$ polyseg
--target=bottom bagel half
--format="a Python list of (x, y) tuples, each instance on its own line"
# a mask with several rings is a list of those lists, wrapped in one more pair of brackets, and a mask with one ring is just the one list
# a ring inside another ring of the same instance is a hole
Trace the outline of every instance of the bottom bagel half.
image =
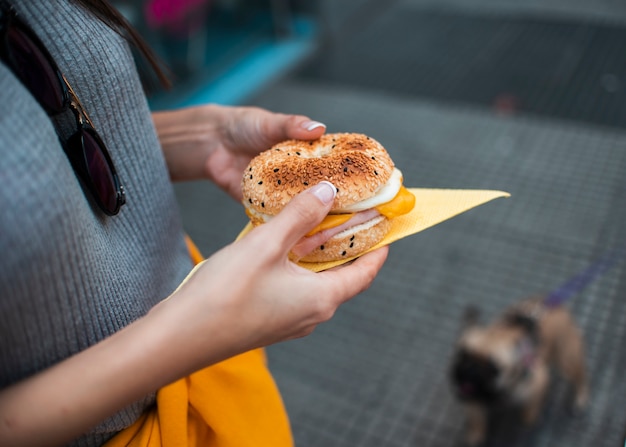
[(380, 242), (387, 234), (391, 228), (391, 221), (385, 216), (380, 215), (372, 219), (359, 225), (351, 227), (333, 236), (324, 243), (305, 256), (297, 259), (290, 254), (291, 259), (301, 262), (326, 262), (333, 261), (355, 257), (360, 255)]

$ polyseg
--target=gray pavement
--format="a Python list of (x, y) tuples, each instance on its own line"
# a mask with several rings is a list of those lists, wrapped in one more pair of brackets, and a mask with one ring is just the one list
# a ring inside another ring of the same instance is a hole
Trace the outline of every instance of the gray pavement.
[[(479, 101), (439, 100), (436, 95), (403, 94), (399, 89), (381, 89), (326, 76), (311, 76), (306, 66), (251, 97), (247, 103), (283, 112), (303, 113), (328, 124), (328, 131), (366, 132), (384, 144), (403, 171), (408, 187), (498, 189), (509, 191), (512, 197), (491, 202), (393, 245), (387, 263), (371, 288), (341, 308), (332, 320), (307, 337), (268, 348), (270, 365), (286, 402), (298, 447), (383, 446), (462, 446), (463, 414), (449, 387), (448, 370), (461, 315), (467, 305), (478, 305), (489, 319), (519, 298), (554, 289), (606, 252), (626, 243), (624, 194), (626, 190), (626, 132), (616, 123), (604, 124), (585, 119), (585, 113), (573, 119), (554, 115), (497, 109)], [(584, 333), (592, 393), (591, 406), (581, 415), (573, 416), (567, 411), (568, 389), (557, 376), (537, 426), (532, 429), (493, 433), (489, 446), (621, 446), (626, 428), (626, 263), (621, 263), (574, 296), (569, 304)], [(247, 221), (241, 207), (211, 185), (199, 182), (176, 185), (187, 231), (207, 255), (232, 241)], [(353, 7), (341, 18), (347, 24), (352, 13), (368, 18), (372, 27), (385, 12), (366, 16), (363, 8)], [(590, 6), (581, 2), (574, 21), (596, 21), (598, 16), (583, 11)], [(393, 57), (435, 58), (437, 54), (405, 54), (400, 45)], [(389, 2), (389, 8), (414, 8), (428, 2)], [(493, 14), (484, 0), (473, 13)], [(621, 10), (619, 5), (605, 0), (606, 10)], [(390, 72), (381, 84), (397, 82)], [(541, 9), (535, 1), (533, 12), (541, 17)], [(340, 39), (360, 38), (358, 31)], [(448, 13), (455, 2), (445, 1)], [(552, 18), (557, 7), (545, 11)], [(337, 60), (353, 54), (337, 54)], [(626, 73), (615, 73), (624, 81)]]

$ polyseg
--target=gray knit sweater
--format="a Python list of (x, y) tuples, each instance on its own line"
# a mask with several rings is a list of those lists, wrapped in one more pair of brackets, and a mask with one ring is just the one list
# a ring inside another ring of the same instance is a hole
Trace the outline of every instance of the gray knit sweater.
[[(24, 20), (29, 23), (50, 51), (84, 105), (96, 128), (105, 141), (126, 191), (127, 202), (116, 217), (106, 217), (84, 191), (61, 147), (50, 118), (4, 64), (0, 63), (0, 324), (0, 388), (8, 386), (94, 344), (145, 314), (152, 306), (172, 292), (192, 268), (186, 248), (176, 202), (148, 108), (129, 48), (121, 37), (91, 15), (67, 0), (21, 0), (12, 2)], [(131, 424), (155, 399), (152, 394), (111, 418), (72, 444), (78, 446), (99, 446), (121, 429)]]

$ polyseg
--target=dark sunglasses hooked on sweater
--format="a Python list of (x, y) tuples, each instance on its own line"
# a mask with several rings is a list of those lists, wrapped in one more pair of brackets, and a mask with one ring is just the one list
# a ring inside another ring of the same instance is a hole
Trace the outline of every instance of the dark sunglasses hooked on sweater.
[(53, 116), (71, 109), (76, 121), (76, 131), (66, 140), (61, 142), (66, 154), (78, 176), (91, 193), (95, 201), (104, 213), (111, 216), (117, 214), (125, 201), (124, 189), (120, 182), (106, 146), (94, 128), (81, 103), (50, 54), (31, 28), (20, 19), (13, 7), (0, 0), (0, 58), (14, 73), (47, 113)]

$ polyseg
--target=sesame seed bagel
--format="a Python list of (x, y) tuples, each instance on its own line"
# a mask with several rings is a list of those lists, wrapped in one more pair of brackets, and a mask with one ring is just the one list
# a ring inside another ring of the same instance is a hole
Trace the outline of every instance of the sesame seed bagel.
[[(382, 145), (367, 135), (352, 133), (337, 133), (325, 135), (314, 141), (286, 140), (253, 158), (244, 173), (242, 181), (243, 202), (253, 227), (269, 222), (294, 197), (303, 191), (323, 181), (330, 181), (337, 189), (337, 194), (328, 216), (306, 236), (317, 238), (309, 240), (307, 249), (313, 249), (305, 256), (297, 259), (290, 253), (291, 259), (306, 262), (325, 262), (356, 257), (383, 240), (391, 228), (391, 218), (408, 211), (405, 196), (408, 191), (402, 187), (403, 177)], [(314, 248), (309, 245), (321, 244)]]
[(258, 224), (252, 216), (258, 213), (265, 215), (276, 215), (295, 195), (323, 180), (331, 181), (338, 189), (332, 212), (358, 202), (372, 195), (390, 179), (394, 168), (394, 164), (384, 147), (374, 139), (363, 134), (349, 133), (331, 133), (313, 141), (293, 140), (284, 141), (261, 153), (252, 160), (244, 173), (242, 184), (244, 203), (249, 212), (253, 224)]

